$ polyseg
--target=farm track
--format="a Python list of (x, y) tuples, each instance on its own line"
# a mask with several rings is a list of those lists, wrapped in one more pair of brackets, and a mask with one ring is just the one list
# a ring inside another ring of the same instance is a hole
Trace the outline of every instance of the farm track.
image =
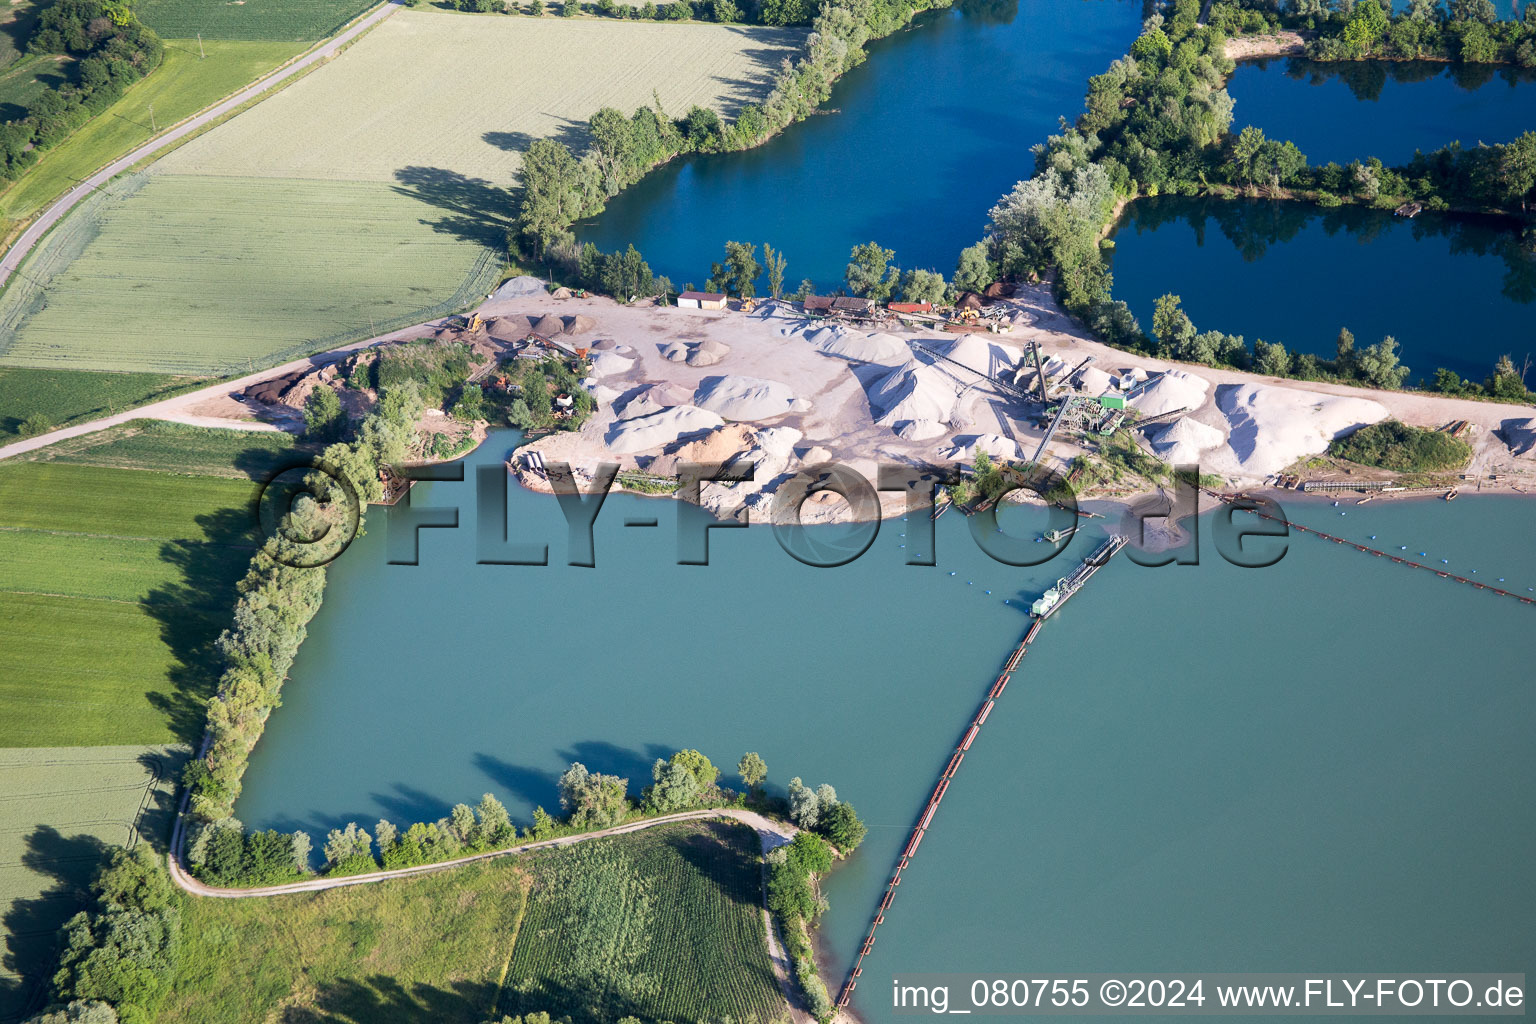
[(369, 14), (335, 37), (278, 71), (140, 146), (98, 171), (64, 195), (39, 216), (0, 259), (0, 286), (4, 285), (42, 238), (71, 210), (92, 192), (104, 186), (115, 177), (167, 146), (198, 132), (228, 114), (334, 54), (338, 48), (347, 44), (404, 6), (402, 0), (389, 0), (381, 8)]
[[(170, 856), (169, 865), (173, 879), (185, 892), (204, 897), (239, 899), (312, 892), (412, 877), (483, 861), (576, 844), (596, 839), (627, 834), (670, 823), (711, 818), (730, 818), (751, 826), (758, 833), (764, 853), (789, 841), (799, 829), (792, 825), (774, 821), (754, 812), (730, 808), (686, 812), (633, 822), (594, 832), (533, 842), (436, 863), (334, 878), (319, 878), (279, 885), (251, 888), (225, 888), (206, 885), (186, 872), (177, 856)], [(184, 830), (184, 818), (178, 818), (171, 850), (176, 850)]]

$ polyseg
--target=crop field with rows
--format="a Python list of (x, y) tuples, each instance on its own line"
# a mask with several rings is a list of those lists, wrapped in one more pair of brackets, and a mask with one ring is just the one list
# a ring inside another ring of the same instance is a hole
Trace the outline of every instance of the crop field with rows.
[(785, 1009), (767, 953), (758, 838), (752, 828), (735, 822), (707, 821), (658, 826), (627, 836), (593, 841), (539, 855), (533, 862), (534, 886), (501, 999), (501, 1012), (513, 1014), (543, 1010), (581, 1022), (611, 1022), (629, 1014), (648, 1020), (716, 1020), (729, 1017), (740, 1024), (778, 1020)]
[(244, 573), (255, 544), (250, 505), (256, 486), (248, 480), (182, 476), (65, 464), (0, 464), (0, 534), (8, 554), (0, 566), (0, 688), (0, 747), (123, 744), (195, 739), (202, 727), (202, 702), (218, 674), (213, 641), (228, 622), (235, 583)]
[[(166, 157), (161, 168), (172, 173), (242, 175), (394, 182), (408, 169), (439, 172), (498, 186), (511, 185), (522, 152), (533, 139), (552, 136), (569, 141), (604, 104), (629, 113), (658, 94), (667, 113), (680, 118), (694, 103), (728, 114), (745, 103), (763, 98), (780, 60), (802, 44), (805, 32), (709, 24), (660, 24), (603, 19), (489, 18), (407, 10), (390, 17), (333, 62)], [(474, 73), (453, 73), (450, 68), (474, 68)]]
[(137, 16), (164, 38), (193, 38), (199, 33), (206, 39), (314, 41), (332, 34), (344, 24), (374, 5), (370, 0), (211, 0), (141, 0), (134, 6)]
[(261, 482), (271, 478), (276, 472), (311, 456), (316, 447), (303, 444), (284, 431), (246, 431), (199, 427), (161, 420), (137, 420), (116, 427), (60, 441), (17, 457), (26, 460), (126, 469), (148, 470), (171, 474), (250, 479)]
[(15, 282), (0, 300), (0, 363), (21, 366), (234, 374), (416, 322), (441, 303), (483, 296), (500, 267), (485, 249), (439, 223), (443, 209), (383, 184), (150, 175), (131, 180), (116, 198), (92, 204), (57, 228), (31, 260), (32, 279)]
[(98, 865), (104, 844), (132, 845), (142, 837), (158, 842), (167, 830), (176, 774), (188, 753), (180, 747), (96, 747), (76, 749), (0, 749), (0, 880), (0, 920), (5, 924), (0, 955), (0, 1020), (20, 1015), (42, 995), (38, 988), (51, 972), (57, 928), (77, 909), (84, 889)]

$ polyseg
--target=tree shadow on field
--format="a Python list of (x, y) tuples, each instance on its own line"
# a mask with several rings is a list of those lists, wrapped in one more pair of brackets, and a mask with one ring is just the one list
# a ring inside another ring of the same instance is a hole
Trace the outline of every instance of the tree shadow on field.
[(483, 179), (470, 177), (449, 169), (412, 166), (397, 170), (395, 191), (443, 211), (446, 215), (435, 221), (423, 220), (436, 231), (498, 250), (505, 248), (507, 231), (515, 218), (516, 204), (513, 192)]
[[(206, 700), (214, 692), (225, 663), (216, 642), (221, 632), (231, 625), (238, 581), (244, 576), (261, 540), (256, 500), (258, 492), (254, 487), (248, 504), (213, 510), (196, 518), (206, 538), (168, 541), (161, 547), (160, 560), (178, 568), (179, 579), (151, 589), (140, 604), (159, 624), (161, 638), (174, 657), (168, 670), (169, 692), (147, 692), (146, 699), (164, 715), (172, 734), (195, 749), (204, 733)], [(254, 479), (265, 480), (278, 468), (271, 451), (252, 447), (236, 456), (233, 464)]]
[(508, 131), (493, 131), (483, 133), (482, 138), (486, 143), (496, 148), (509, 152), (521, 153), (525, 152), (534, 140), (534, 136), (524, 132)]
[(14, 900), (3, 918), (5, 948), (0, 961), (16, 978), (0, 978), (0, 1020), (23, 1020), (45, 1002), (58, 957), (61, 927), (86, 903), (89, 884), (106, 859), (109, 846), (99, 838), (88, 835), (65, 836), (52, 826), (39, 826), (26, 837), (21, 866), (50, 880), (46, 889), (33, 898)]
[(404, 985), (387, 976), (376, 974), (362, 979), (339, 979), (319, 984), (312, 1005), (287, 1007), (275, 1018), (282, 1024), (378, 1024), (402, 1022), (419, 1022), (425, 1024), (475, 1024), (489, 1017), (496, 1000), (497, 985), (486, 982), (456, 981), (446, 988), (421, 983)]

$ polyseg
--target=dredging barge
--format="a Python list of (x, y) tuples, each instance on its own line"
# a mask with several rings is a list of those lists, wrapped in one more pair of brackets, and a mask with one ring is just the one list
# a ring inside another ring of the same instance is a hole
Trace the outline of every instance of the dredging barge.
[(1031, 615), (1042, 620), (1047, 619), (1058, 610), (1105, 564), (1128, 543), (1128, 538), (1119, 534), (1111, 534), (1066, 577), (1059, 579), (1056, 585), (1048, 590), (1031, 605)]

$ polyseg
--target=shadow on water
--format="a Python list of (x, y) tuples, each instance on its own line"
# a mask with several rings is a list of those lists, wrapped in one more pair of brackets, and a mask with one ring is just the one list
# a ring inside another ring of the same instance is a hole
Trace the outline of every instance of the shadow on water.
[(471, 177), (448, 169), (412, 166), (397, 170), (395, 191), (443, 211), (445, 216), (429, 223), (436, 231), (491, 248), (500, 249), (505, 245), (506, 232), (516, 215), (515, 192), (484, 179)]
[(1284, 60), (1284, 75), (1317, 86), (1335, 78), (1345, 85), (1355, 99), (1366, 102), (1379, 101), (1388, 82), (1407, 84), (1425, 82), (1443, 76), (1461, 90), (1473, 92), (1497, 79), (1510, 87), (1536, 81), (1536, 72), (1516, 67), (1485, 64), (1450, 63), (1430, 61), (1359, 61), (1319, 62), (1300, 57), (1262, 59), (1252, 62), (1261, 70), (1280, 60)]
[(1406, 231), (1416, 240), (1446, 237), (1452, 253), (1499, 257), (1506, 268), (1500, 291), (1509, 300), (1526, 305), (1536, 300), (1536, 256), (1521, 245), (1520, 235), (1506, 218), (1426, 212), (1412, 219), (1396, 218), (1391, 211), (1355, 206), (1325, 208), (1303, 203), (1259, 200), (1214, 200), (1159, 196), (1130, 205), (1124, 225), (1140, 232), (1183, 221), (1193, 230), (1198, 246), (1206, 244), (1208, 226), (1213, 224), (1247, 263), (1261, 260), (1272, 245), (1293, 241), (1316, 221), (1328, 236), (1347, 234), (1362, 246), (1395, 231)]

